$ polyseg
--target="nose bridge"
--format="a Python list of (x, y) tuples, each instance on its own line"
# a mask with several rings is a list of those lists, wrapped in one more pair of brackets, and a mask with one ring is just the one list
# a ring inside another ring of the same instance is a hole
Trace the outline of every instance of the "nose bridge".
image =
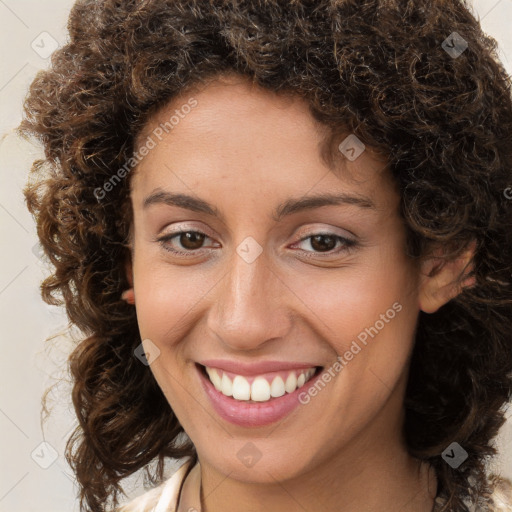
[(224, 343), (236, 349), (250, 350), (257, 348), (266, 341), (274, 338), (284, 336), (289, 328), (289, 318), (287, 314), (282, 294), (279, 289), (284, 286), (269, 266), (265, 256), (261, 253), (255, 256), (255, 248), (249, 240), (248, 244), (241, 243), (228, 262), (228, 272), (218, 287), (208, 320), (209, 327), (221, 338)]

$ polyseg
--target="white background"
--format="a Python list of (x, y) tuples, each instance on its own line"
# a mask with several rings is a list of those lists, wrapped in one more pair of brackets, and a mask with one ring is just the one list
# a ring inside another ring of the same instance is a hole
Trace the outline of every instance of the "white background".
[[(21, 121), (22, 100), (36, 72), (48, 65), (48, 59), (41, 56), (32, 48), (32, 41), (46, 39), (45, 47), (49, 48), (53, 37), (61, 46), (67, 39), (65, 27), (72, 0), (0, 0), (0, 137), (0, 216), (1, 261), (0, 270), (0, 333), (3, 355), (0, 360), (0, 512), (70, 512), (78, 510), (72, 473), (63, 458), (64, 440), (74, 423), (65, 382), (60, 384), (53, 395), (54, 412), (43, 430), (40, 424), (40, 402), (43, 391), (63, 374), (66, 358), (72, 344), (65, 336), (57, 336), (51, 349), (45, 339), (62, 331), (67, 323), (62, 311), (43, 303), (39, 295), (38, 284), (49, 271), (38, 257), (34, 223), (25, 207), (22, 192), (32, 160), (42, 156), (41, 149), (17, 138), (11, 130)], [(496, 38), (500, 45), (500, 55), (508, 71), (512, 73), (512, 0), (476, 0), (473, 7), (482, 21), (483, 29)], [(512, 422), (510, 418), (499, 437), (500, 457), (496, 464), (505, 476), (512, 477)], [(57, 460), (45, 470), (30, 457), (41, 462), (52, 462), (52, 452), (39, 445), (44, 439), (56, 449)]]

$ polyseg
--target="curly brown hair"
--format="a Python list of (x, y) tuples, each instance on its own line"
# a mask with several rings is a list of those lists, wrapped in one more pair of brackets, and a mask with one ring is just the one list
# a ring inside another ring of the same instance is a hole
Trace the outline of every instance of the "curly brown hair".
[[(128, 176), (100, 199), (97, 191), (128, 161), (149, 116), (187, 88), (231, 72), (243, 75), (267, 90), (303, 97), (314, 117), (330, 129), (332, 142), (340, 132), (352, 132), (386, 159), (401, 192), (400, 212), (407, 230), (409, 256), (424, 259), (439, 245), (446, 250), (446, 260), (457, 257), (473, 239), (476, 243), (472, 274), (476, 282), (433, 314), (420, 313), (405, 402), (404, 434), (410, 454), (433, 465), (438, 478), (438, 495), (444, 499), (443, 511), (468, 512), (468, 499), (484, 508), (492, 486), (486, 463), (496, 452), (491, 443), (504, 421), (503, 407), (512, 397), (512, 201), (506, 199), (512, 178), (512, 105), (510, 79), (496, 55), (497, 42), (485, 34), (464, 0), (238, 0), (234, 2), (206, 0), (77, 0), (69, 16), (70, 41), (53, 54), (50, 69), (38, 72), (24, 104), (25, 116), (18, 129), (22, 136), (35, 136), (44, 146), (46, 158), (35, 161), (25, 193), (28, 207), (37, 220), (38, 237), (55, 271), (41, 285), (43, 299), (50, 304), (64, 304), (70, 321), (85, 333), (68, 360), (74, 383), (72, 397), (79, 425), (67, 443), (66, 456), (79, 481), (81, 510), (105, 511), (109, 500), (117, 506), (122, 480), (143, 467), (151, 483), (162, 481), (166, 459), (198, 456), (150, 371), (133, 356), (140, 339), (134, 309), (119, 298), (128, 285), (125, 269), (131, 214)], [(470, 456), (456, 471), (442, 460), (441, 452), (456, 440)], [(459, 56), (450, 55), (442, 43), (456, 31), (468, 45)]]

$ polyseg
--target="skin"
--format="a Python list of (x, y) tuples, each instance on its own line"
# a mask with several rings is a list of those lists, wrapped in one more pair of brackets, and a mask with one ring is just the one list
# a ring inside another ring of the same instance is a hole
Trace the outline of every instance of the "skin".
[[(435, 260), (418, 263), (405, 255), (405, 229), (399, 215), (399, 194), (383, 162), (368, 148), (353, 163), (339, 153), (335, 169), (330, 169), (319, 153), (325, 130), (315, 122), (303, 100), (273, 94), (236, 77), (228, 77), (173, 99), (151, 118), (137, 140), (140, 147), (152, 132), (193, 96), (198, 104), (144, 157), (131, 177), (132, 224), (132, 260), (128, 266), (131, 300), (135, 302), (141, 338), (150, 340), (161, 351), (150, 368), (179, 420), (196, 447), (201, 465), (203, 512), (259, 511), (431, 511), (438, 484), (432, 470), (408, 455), (401, 431), (405, 385), (419, 311), (433, 312), (458, 292), (451, 283), (468, 258), (447, 265), (433, 278), (426, 277)], [(328, 369), (366, 327), (372, 326), (397, 302), (403, 307), (321, 392), (275, 425), (255, 428), (240, 427), (221, 420), (204, 394), (194, 362), (217, 357), (241, 361), (276, 360), (310, 362)], [(352, 204), (329, 205), (297, 212), (275, 221), (271, 213), (285, 200), (321, 193), (343, 193), (370, 198), (375, 210)], [(156, 190), (194, 195), (211, 204), (222, 214), (222, 218), (159, 202), (143, 208), (144, 199)], [(173, 255), (156, 239), (179, 231), (196, 230), (208, 235), (192, 247), (181, 245), (179, 236), (165, 242), (165, 246), (194, 253), (191, 257)], [(350, 251), (340, 241), (326, 254), (307, 237), (327, 232), (358, 242)], [(248, 235), (262, 246), (262, 254), (249, 265), (235, 250)], [(236, 453), (251, 441), (262, 456), (252, 468), (241, 463)]]

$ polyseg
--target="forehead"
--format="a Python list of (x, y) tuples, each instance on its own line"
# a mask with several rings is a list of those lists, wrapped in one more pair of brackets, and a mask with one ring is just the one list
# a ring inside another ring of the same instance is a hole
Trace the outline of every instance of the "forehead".
[[(216, 80), (204, 86), (190, 89), (171, 100), (150, 117), (137, 139), (137, 148), (142, 147), (150, 138), (156, 143), (136, 168), (131, 189), (147, 193), (157, 187), (176, 184), (177, 178), (186, 176), (186, 183), (189, 188), (196, 189), (221, 183), (225, 186), (229, 183), (246, 194), (271, 187), (273, 192), (286, 189), (291, 193), (304, 195), (311, 189), (326, 192), (334, 189), (376, 195), (375, 203), (384, 209), (384, 203), (396, 191), (384, 162), (368, 146), (354, 162), (346, 158), (337, 148), (351, 133), (342, 134), (332, 142), (330, 129), (314, 119), (306, 102), (295, 96), (273, 93), (239, 77), (230, 77)], [(334, 147), (334, 159), (329, 158)]]

